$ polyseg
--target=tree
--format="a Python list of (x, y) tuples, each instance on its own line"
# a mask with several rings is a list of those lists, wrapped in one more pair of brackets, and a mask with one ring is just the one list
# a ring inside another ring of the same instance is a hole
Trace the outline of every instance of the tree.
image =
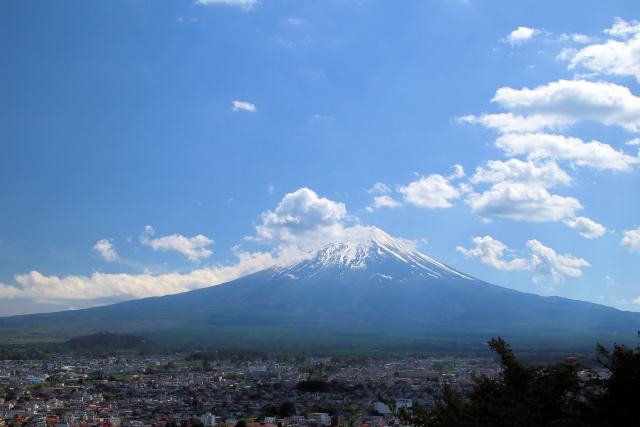
[(489, 347), (500, 355), (502, 371), (495, 377), (489, 377), (484, 375), (474, 376), (471, 390), (465, 393), (456, 393), (445, 383), (443, 394), (432, 411), (428, 411), (414, 404), (412, 415), (403, 407), (397, 413), (412, 424), (422, 427), (460, 427), (464, 426), (487, 427), (521, 427), (582, 426), (587, 415), (589, 393), (578, 373), (584, 369), (575, 357), (568, 357), (565, 362), (551, 365), (545, 368), (525, 365), (518, 362), (508, 344), (502, 338), (490, 340)]
[(601, 345), (597, 343), (597, 362), (611, 374), (608, 378), (595, 377), (591, 385), (600, 388), (600, 392), (593, 395), (593, 413), (591, 419), (593, 424), (605, 427), (610, 426), (640, 426), (640, 414), (637, 409), (640, 398), (640, 346), (634, 351), (623, 345), (614, 344), (614, 350), (612, 354)]
[(278, 415), (282, 418), (288, 417), (296, 414), (297, 413), (297, 409), (294, 403), (294, 402), (289, 401), (285, 401), (279, 406), (278, 411)]
[(247, 427), (247, 425), (246, 420), (242, 419), (240, 420), (238, 420), (237, 424), (236, 422), (236, 427)]

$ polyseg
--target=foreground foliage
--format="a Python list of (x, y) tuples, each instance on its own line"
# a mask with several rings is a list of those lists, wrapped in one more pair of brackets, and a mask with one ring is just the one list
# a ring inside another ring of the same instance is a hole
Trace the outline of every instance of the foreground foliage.
[(437, 401), (434, 410), (428, 411), (415, 404), (411, 413), (401, 407), (397, 413), (411, 424), (420, 427), (539, 427), (568, 426), (609, 427), (640, 426), (640, 413), (637, 409), (640, 398), (640, 347), (634, 350), (616, 344), (612, 353), (598, 343), (597, 348), (597, 361), (608, 375), (601, 375), (582, 366), (576, 357), (567, 357), (564, 362), (543, 367), (528, 366), (518, 362), (508, 344), (499, 338), (489, 341), (490, 348), (500, 355), (502, 371), (494, 378), (481, 375), (473, 377), (471, 389), (463, 393), (454, 392), (449, 386), (445, 386), (443, 396)]

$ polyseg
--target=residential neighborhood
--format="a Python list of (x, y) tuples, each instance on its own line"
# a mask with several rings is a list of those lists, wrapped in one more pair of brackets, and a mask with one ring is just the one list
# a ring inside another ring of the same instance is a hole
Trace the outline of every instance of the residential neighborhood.
[(294, 426), (298, 427), (345, 426), (402, 426), (403, 422), (394, 416), (388, 405), (380, 401), (379, 396), (398, 407), (410, 408), (416, 403), (425, 408), (433, 407), (446, 382), (459, 391), (468, 387), (473, 374), (495, 375), (500, 367), (488, 359), (456, 358), (401, 360), (360, 364), (332, 362), (331, 358), (284, 358), (256, 361), (222, 360), (211, 362), (185, 359), (184, 354), (171, 356), (145, 357), (128, 355), (99, 359), (65, 356), (56, 356), (44, 361), (0, 361), (0, 426), (51, 427), (146, 427), (233, 426), (237, 424), (252, 427)]

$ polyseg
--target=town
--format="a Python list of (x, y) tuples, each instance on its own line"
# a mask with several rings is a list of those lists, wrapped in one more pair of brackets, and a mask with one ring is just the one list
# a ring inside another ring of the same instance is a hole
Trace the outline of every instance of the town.
[(490, 359), (456, 358), (390, 360), (361, 364), (332, 361), (332, 357), (318, 358), (283, 358), (253, 361), (225, 360), (210, 361), (179, 355), (151, 357), (127, 355), (100, 359), (57, 355), (45, 361), (0, 361), (0, 426), (51, 427), (119, 427), (286, 426), (306, 427), (337, 426), (362, 426), (373, 427), (404, 424), (379, 398), (396, 406), (410, 408), (416, 403), (425, 408), (433, 407), (446, 382), (457, 391), (468, 387), (473, 374), (495, 375), (501, 367)]

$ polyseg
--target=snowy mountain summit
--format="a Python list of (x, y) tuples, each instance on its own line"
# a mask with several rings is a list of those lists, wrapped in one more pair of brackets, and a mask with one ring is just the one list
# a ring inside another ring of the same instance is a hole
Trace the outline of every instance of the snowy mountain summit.
[(393, 237), (379, 228), (372, 227), (372, 232), (364, 239), (358, 242), (338, 243), (330, 243), (317, 251), (309, 253), (306, 259), (287, 266), (276, 266), (272, 268), (275, 273), (271, 280), (285, 278), (295, 279), (308, 278), (324, 274), (347, 276), (367, 276), (372, 279), (377, 278), (381, 280), (400, 281), (422, 276), (430, 276), (437, 279), (444, 279), (453, 278), (473, 281), (477, 280), (457, 271), (413, 249), (409, 249), (400, 240)]

